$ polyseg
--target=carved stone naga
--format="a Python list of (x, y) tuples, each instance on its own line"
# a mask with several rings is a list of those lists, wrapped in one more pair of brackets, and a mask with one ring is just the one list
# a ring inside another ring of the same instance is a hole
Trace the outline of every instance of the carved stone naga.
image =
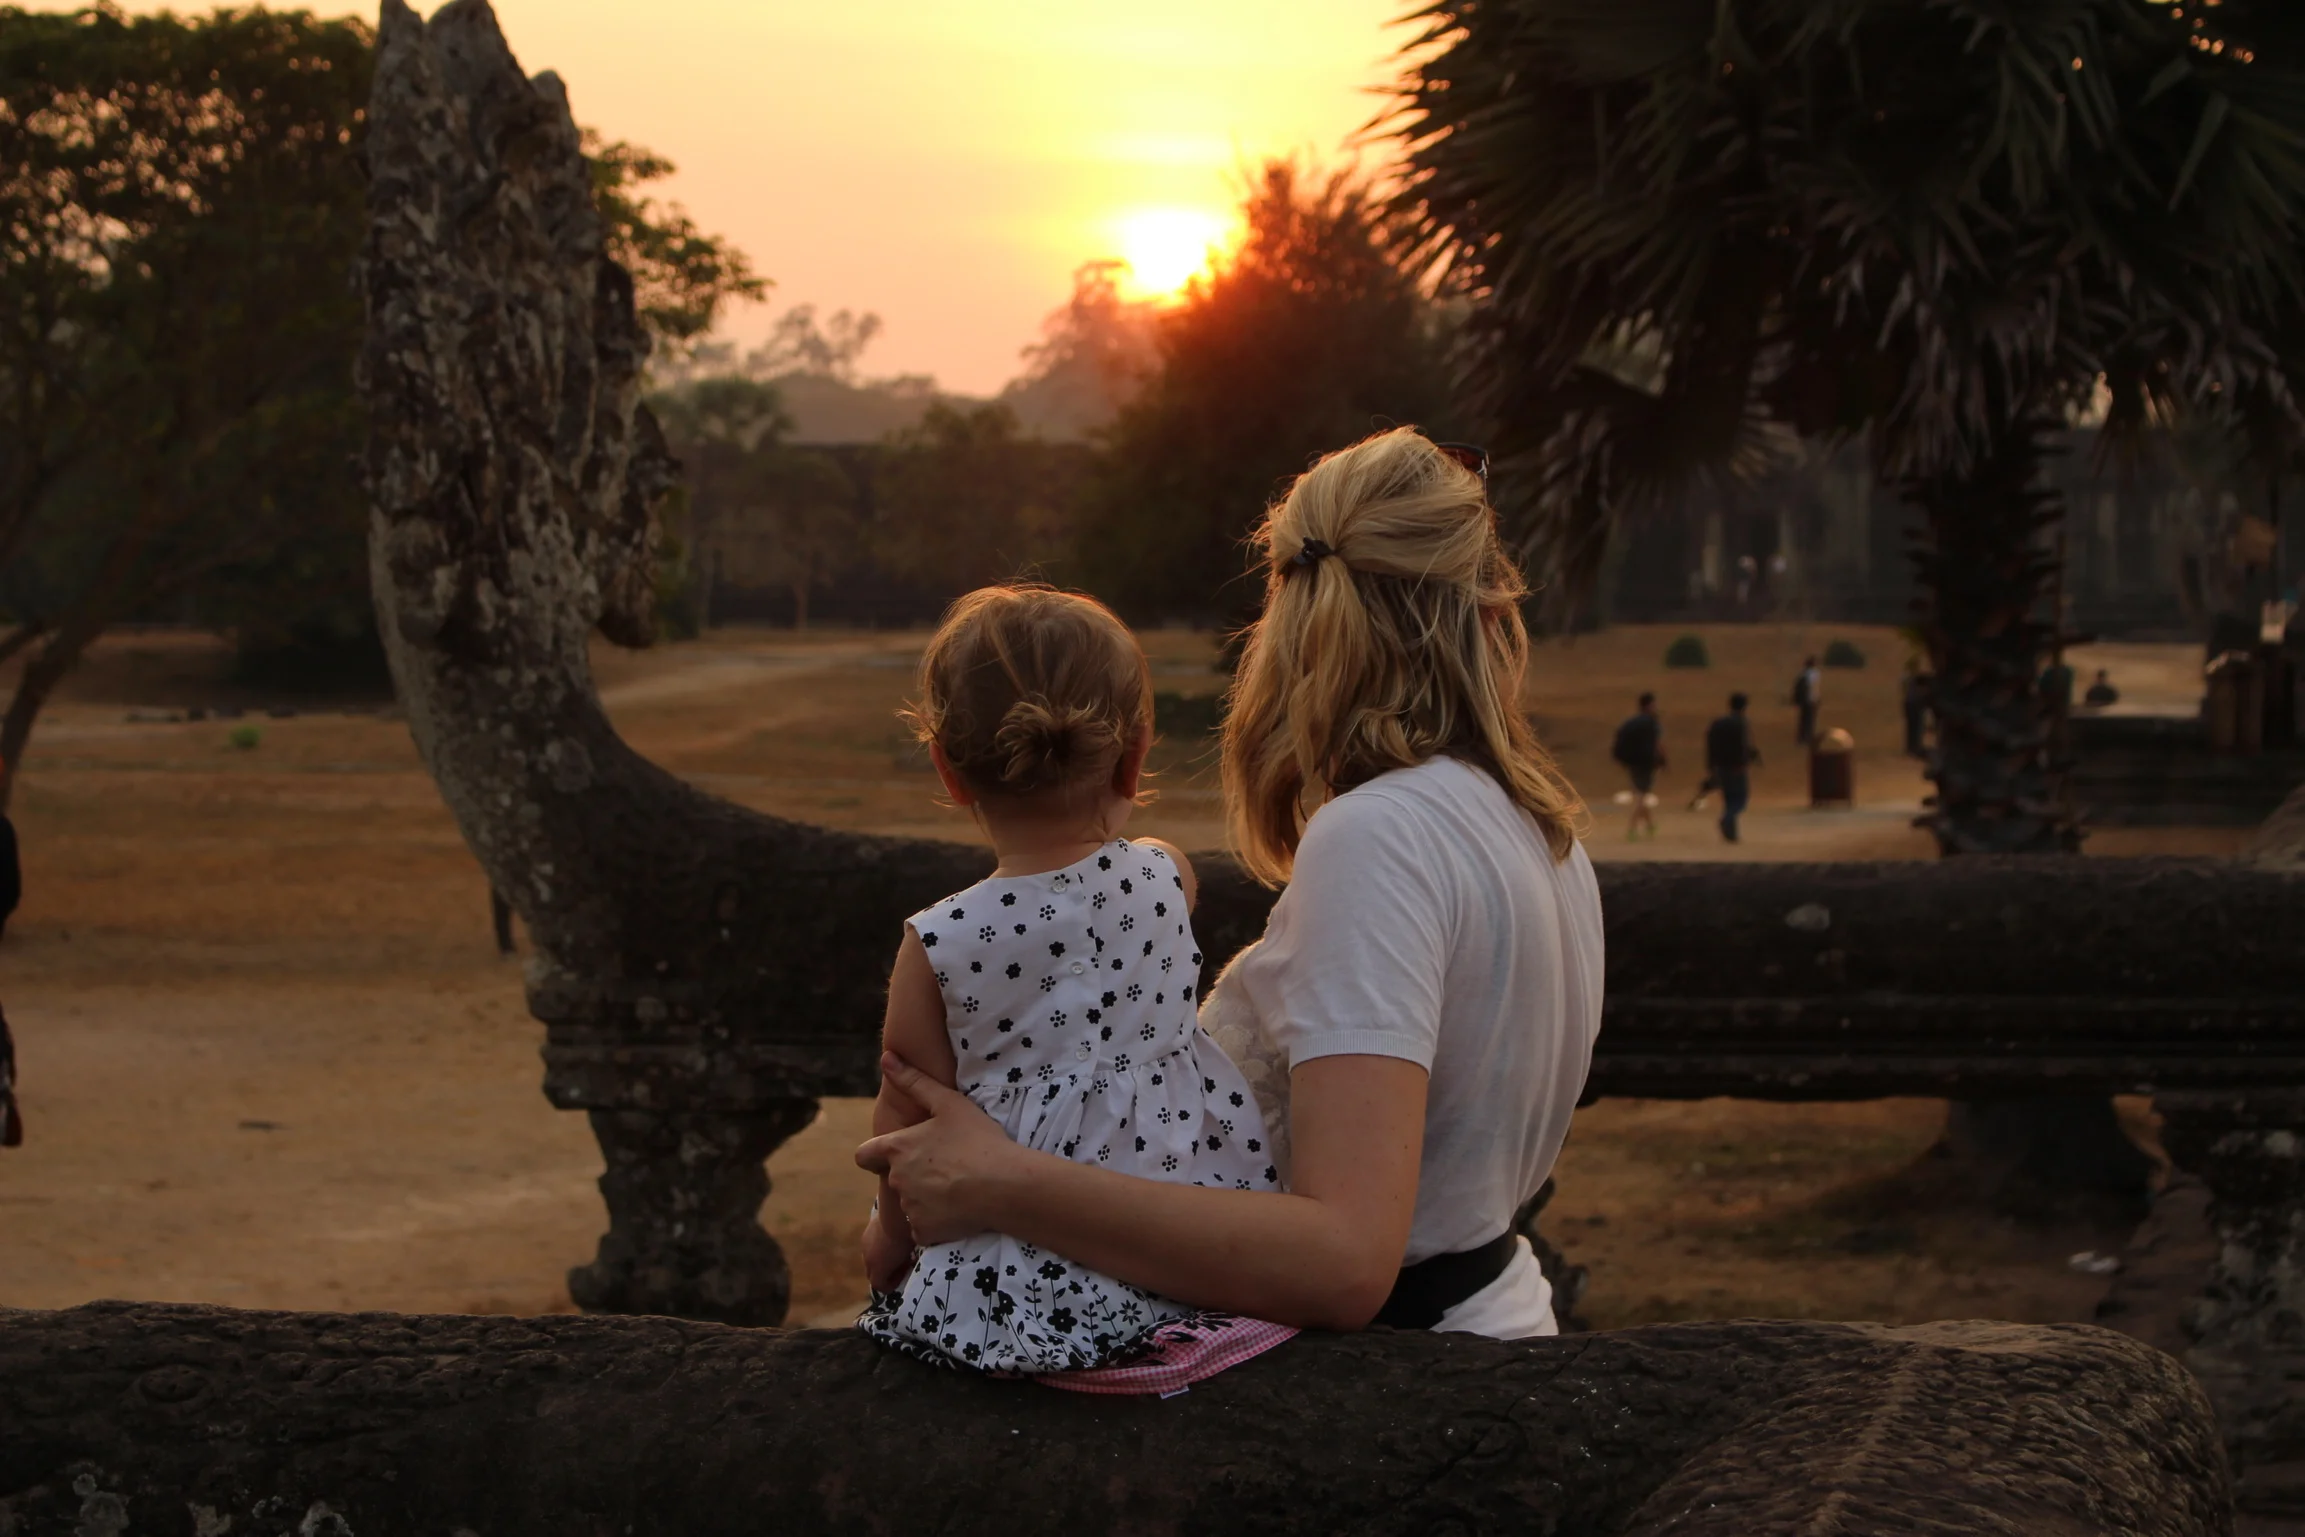
[(869, 1058), (859, 1074), (850, 1022), (877, 1012), (882, 968), (859, 964), (858, 932), (892, 945), (899, 917), (984, 873), (972, 850), (845, 835), (756, 815), (703, 793), (638, 756), (613, 731), (592, 688), (586, 645), (595, 629), (626, 645), (651, 638), (653, 506), (677, 471), (638, 393), (649, 341), (635, 319), (629, 277), (606, 255), (576, 131), (558, 80), (523, 76), (485, 3), (457, 0), (425, 25), (401, 0), (385, 0), (370, 121), (371, 224), (362, 264), (369, 320), (360, 378), (372, 425), (365, 467), (373, 502), (372, 581), (386, 647), (419, 749), (472, 850), (534, 936), (529, 1003), (548, 1029), (546, 1091), (557, 1106), (588, 1111), (605, 1156), (610, 1232), (570, 1286), (585, 1308), (779, 1323), (789, 1286), (780, 1254), (757, 1223), (767, 1153), (810, 1121), (821, 1092), (871, 1093)]

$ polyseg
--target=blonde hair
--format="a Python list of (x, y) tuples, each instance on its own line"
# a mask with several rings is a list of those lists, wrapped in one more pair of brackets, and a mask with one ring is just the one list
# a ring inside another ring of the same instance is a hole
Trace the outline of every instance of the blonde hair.
[(1400, 427), (1324, 457), (1296, 480), (1253, 537), (1268, 566), (1265, 610), (1248, 631), (1225, 722), (1222, 765), (1228, 829), (1235, 851), (1251, 874), (1269, 885), (1287, 879), (1311, 805), (1387, 772), (1448, 754), (1485, 769), (1536, 821), (1555, 859), (1568, 857), (1583, 805), (1518, 706), (1529, 650), (1519, 606), (1528, 590), (1499, 538), (1481, 480), (1413, 429)]
[(920, 661), (917, 702), (902, 712), (920, 740), (937, 746), (958, 779), (981, 797), (1019, 797), (1078, 790), (1109, 779), (1122, 754), (1151, 727), (1150, 667), (1136, 639), (1111, 611), (1091, 597), (1021, 582), (967, 593), (950, 607)]

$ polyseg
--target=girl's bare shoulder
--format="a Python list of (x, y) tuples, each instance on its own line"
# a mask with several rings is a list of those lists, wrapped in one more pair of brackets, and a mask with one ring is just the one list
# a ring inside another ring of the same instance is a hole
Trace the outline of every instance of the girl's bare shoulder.
[(1158, 850), (1169, 858), (1176, 866), (1178, 878), (1184, 891), (1188, 910), (1197, 902), (1197, 877), (1190, 859), (1180, 848), (1164, 839), (1152, 837), (1138, 837), (1128, 840), (1134, 845)]

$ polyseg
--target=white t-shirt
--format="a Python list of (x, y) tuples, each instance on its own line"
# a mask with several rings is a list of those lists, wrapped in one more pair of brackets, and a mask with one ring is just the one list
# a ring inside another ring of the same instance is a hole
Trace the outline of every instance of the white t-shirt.
[[(1488, 774), (1454, 759), (1440, 757), (1386, 774), (1327, 803), (1310, 818), (1289, 885), (1272, 910), (1264, 939), (1227, 969), (1222, 1008), (1245, 1013), (1293, 1067), (1326, 1056), (1368, 1053), (1416, 1062), (1430, 1073), (1420, 1181), (1405, 1263), (1478, 1246), (1498, 1236), (1551, 1171), (1584, 1084), (1600, 1022), (1604, 939), (1596, 878), (1582, 846), (1556, 862), (1535, 824)], [(1507, 1332), (1528, 1333), (1492, 1306), (1508, 1292), (1523, 1300), (1503, 1312), (1523, 1315), (1542, 1282), (1524, 1245), (1504, 1277), (1443, 1319), (1445, 1329), (1478, 1317)]]

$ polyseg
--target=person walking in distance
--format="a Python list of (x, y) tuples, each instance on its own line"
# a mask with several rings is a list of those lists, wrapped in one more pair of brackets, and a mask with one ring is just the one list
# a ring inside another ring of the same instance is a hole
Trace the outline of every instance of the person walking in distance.
[(1919, 760), (1927, 757), (1926, 736), (1930, 677), (1923, 671), (1919, 658), (1908, 659), (1902, 683), (1901, 702), (1904, 731), (1904, 753)]
[(1806, 658), (1792, 688), (1792, 701), (1798, 712), (1796, 743), (1805, 747), (1814, 743), (1821, 696), (1821, 670), (1816, 656)]
[(1722, 794), (1722, 812), (1719, 823), (1724, 840), (1733, 844), (1739, 841), (1738, 819), (1750, 800), (1749, 770), (1762, 756), (1753, 743), (1746, 713), (1750, 701), (1744, 693), (1733, 693), (1728, 700), (1729, 713), (1715, 720), (1706, 731), (1706, 762), (1708, 777)]
[(1627, 839), (1638, 841), (1645, 826), (1648, 836), (1654, 839), (1657, 829), (1653, 811), (1655, 803), (1654, 784), (1657, 772), (1666, 765), (1661, 723), (1656, 711), (1656, 697), (1652, 691), (1639, 695), (1636, 713), (1625, 720), (1617, 730), (1612, 747), (1612, 757), (1629, 774), (1631, 813)]
[[(4, 933), (5, 927), (20, 905), (22, 890), (20, 854), (17, 834), (12, 822), (4, 812), (0, 812), (0, 933)], [(5, 773), (5, 762), (0, 760), (0, 773)]]
[(0, 1015), (0, 1147), (17, 1147), (23, 1143), (23, 1127), (15, 1096), (15, 1069), (13, 1041), (4, 1015)]

